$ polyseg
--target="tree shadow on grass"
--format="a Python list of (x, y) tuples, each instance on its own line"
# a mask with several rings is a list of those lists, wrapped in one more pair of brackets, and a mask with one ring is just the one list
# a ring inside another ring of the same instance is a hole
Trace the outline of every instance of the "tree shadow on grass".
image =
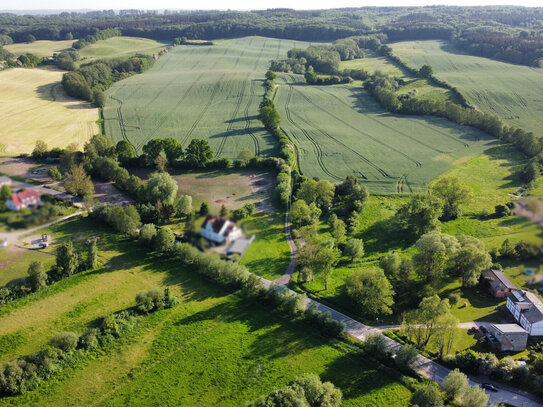
[(364, 242), (365, 250), (366, 254), (385, 253), (391, 250), (404, 249), (412, 245), (416, 239), (412, 234), (401, 227), (399, 220), (392, 216), (391, 218), (379, 221), (370, 226), (356, 236), (362, 238)]

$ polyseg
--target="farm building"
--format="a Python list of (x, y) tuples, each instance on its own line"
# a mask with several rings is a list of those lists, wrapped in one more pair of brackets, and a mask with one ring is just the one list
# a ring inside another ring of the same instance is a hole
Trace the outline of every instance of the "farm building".
[(516, 324), (493, 324), (489, 326), (487, 337), (491, 346), (494, 351), (504, 352), (509, 351), (525, 351), (528, 338), (528, 332), (520, 326)]
[(482, 271), (482, 275), (489, 284), (489, 289), (494, 297), (499, 298), (503, 298), (517, 288), (505, 275), (502, 271), (493, 269), (492, 269)]
[(241, 229), (228, 219), (218, 216), (208, 215), (201, 228), (201, 235), (205, 238), (215, 243), (221, 244), (230, 242), (241, 237), (242, 233)]
[(543, 336), (543, 303), (535, 294), (520, 290), (515, 290), (508, 295), (506, 306), (519, 324), (527, 331), (530, 336)]
[(41, 201), (40, 196), (35, 190), (31, 189), (26, 189), (26, 190), (12, 194), (10, 198), (6, 202), (6, 207), (10, 210), (15, 211), (19, 211), (22, 209), (41, 205)]

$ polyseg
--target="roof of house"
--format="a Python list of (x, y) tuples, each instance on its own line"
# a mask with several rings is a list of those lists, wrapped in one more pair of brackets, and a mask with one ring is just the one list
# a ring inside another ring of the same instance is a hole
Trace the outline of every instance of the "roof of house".
[(483, 276), (490, 279), (489, 283), (490, 283), (491, 287), (496, 291), (500, 291), (506, 289), (518, 289), (508, 278), (502, 271), (493, 269), (481, 271)]
[(41, 199), (39, 195), (35, 190), (31, 189), (27, 189), (25, 190), (17, 193), (13, 193), (10, 198), (14, 203), (15, 205), (19, 206), (23, 205), (25, 201), (31, 198), (38, 200)]
[(527, 331), (519, 325), (517, 324), (493, 324), (492, 327), (496, 329), (498, 331), (505, 334), (508, 333), (527, 333)]
[(521, 310), (522, 314), (530, 323), (534, 323), (543, 321), (543, 302), (538, 298), (536, 294), (520, 290), (515, 290), (510, 294), (508, 298), (512, 301), (518, 305)]

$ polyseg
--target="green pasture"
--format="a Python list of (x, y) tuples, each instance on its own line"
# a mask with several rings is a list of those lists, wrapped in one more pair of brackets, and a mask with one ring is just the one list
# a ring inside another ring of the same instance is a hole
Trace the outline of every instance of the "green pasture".
[(54, 41), (46, 40), (41, 40), (30, 43), (17, 43), (6, 45), (5, 44), (4, 48), (13, 54), (18, 56), (23, 54), (30, 53), (35, 55), (39, 57), (51, 57), (54, 53), (58, 53), (70, 49), (72, 45), (75, 40)]
[(308, 177), (317, 177), (339, 182), (350, 174), (362, 179), (372, 193), (398, 194), (424, 191), (428, 182), (456, 164), (479, 154), (497, 141), (470, 127), (460, 126), (441, 118), (424, 116), (401, 116), (385, 112), (366, 91), (354, 85), (314, 86), (306, 85), (302, 76), (281, 74), (278, 79), (279, 87), (275, 102), (282, 118), (282, 128), (296, 145), (301, 173)]
[(390, 44), (395, 54), (412, 67), (418, 68), (424, 64), (430, 64), (438, 78), (446, 81), (463, 93), (470, 103), (487, 112), (499, 115), (507, 123), (540, 134), (543, 123), (543, 69), (505, 63), (485, 58), (466, 55), (455, 49), (448, 43), (440, 41), (412, 41)]
[(167, 43), (144, 38), (122, 36), (117, 37), (113, 37), (103, 40), (98, 41), (85, 47), (78, 51), (80, 55), (79, 63), (85, 63), (95, 59), (103, 59), (120, 57), (132, 55), (137, 53), (150, 55), (157, 54), (160, 50), (164, 49)]
[(54, 226), (47, 230), (60, 238), (73, 237), (78, 247), (89, 234), (98, 236), (104, 268), (75, 275), (27, 297), (0, 308), (0, 362), (42, 349), (54, 334), (67, 330), (81, 332), (95, 325), (101, 316), (132, 306), (137, 292), (154, 287), (169, 287), (183, 302), (171, 310), (160, 311), (145, 318), (127, 335), (83, 359), (43, 384), (37, 389), (20, 396), (0, 399), (1, 406), (84, 405), (100, 406), (133, 405), (212, 405), (239, 406), (285, 384), (299, 374), (308, 372), (317, 373), (341, 388), (346, 406), (371, 405), (407, 406), (410, 394), (400, 373), (376, 364), (362, 355), (352, 346), (326, 338), (301, 323), (293, 323), (283, 319), (270, 308), (244, 300), (201, 277), (172, 259), (153, 256), (131, 242), (83, 218)]
[(106, 133), (115, 142), (125, 138), (141, 153), (142, 146), (153, 138), (174, 137), (186, 147), (192, 138), (208, 139), (217, 157), (236, 158), (241, 150), (250, 148), (256, 155), (267, 156), (275, 155), (276, 141), (262, 126), (257, 118), (258, 106), (264, 93), (263, 82), (270, 60), (284, 56), (289, 49), (306, 45), (300, 42), (254, 37), (247, 37), (221, 42), (213, 46), (184, 45), (176, 47), (159, 59), (153, 68), (141, 75), (137, 75), (117, 83), (106, 92), (107, 100), (104, 115)]

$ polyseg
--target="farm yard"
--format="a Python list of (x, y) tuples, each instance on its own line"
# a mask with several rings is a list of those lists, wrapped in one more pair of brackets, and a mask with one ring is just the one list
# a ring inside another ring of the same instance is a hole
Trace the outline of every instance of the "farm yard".
[(410, 66), (418, 69), (424, 64), (430, 64), (437, 78), (446, 81), (463, 93), (468, 101), (482, 110), (499, 115), (507, 123), (530, 131), (539, 132), (543, 124), (543, 69), (511, 64), (480, 57), (466, 55), (455, 49), (448, 43), (440, 41), (410, 41), (391, 44), (394, 53)]
[(37, 140), (44, 140), (50, 148), (57, 147), (64, 148), (73, 142), (80, 148), (94, 134), (98, 133), (98, 110), (88, 103), (70, 98), (64, 92), (60, 83), (63, 71), (45, 68), (33, 69), (24, 69), (20, 68), (7, 70), (0, 72), (0, 120), (2, 124), (0, 131), (0, 155), (12, 155), (31, 152)]
[(123, 139), (129, 140), (139, 154), (143, 145), (151, 139), (173, 137), (185, 146), (194, 138), (208, 139), (217, 157), (236, 158), (241, 150), (250, 149), (257, 155), (266, 157), (275, 154), (276, 143), (272, 136), (266, 132), (256, 117), (261, 97), (264, 92), (263, 85), (264, 75), (271, 59), (284, 56), (288, 50), (295, 46), (302, 47), (307, 45), (300, 42), (254, 37), (248, 37), (221, 42), (213, 46), (178, 46), (160, 58), (150, 70), (117, 83), (106, 92), (107, 100), (104, 110), (105, 130), (115, 143)]
[(149, 405), (151, 400), (160, 405), (172, 403), (239, 406), (280, 386), (302, 373), (313, 372), (332, 382), (344, 392), (344, 406), (375, 405), (407, 406), (410, 394), (401, 374), (365, 358), (357, 348), (320, 335), (300, 324), (284, 320), (267, 307), (248, 301), (217, 286), (172, 259), (148, 253), (121, 236), (110, 232), (83, 217), (44, 230), (57, 238), (56, 245), (70, 238), (77, 247), (81, 247), (88, 236), (99, 236), (100, 260), (105, 266), (96, 270), (77, 274), (29, 296), (6, 305), (0, 310), (0, 361), (5, 362), (15, 357), (42, 349), (55, 334), (64, 331), (81, 332), (96, 325), (102, 316), (134, 306), (134, 297), (139, 291), (153, 287), (168, 288), (183, 302), (172, 309), (160, 311), (145, 317), (126, 335), (109, 343), (106, 349), (94, 351), (42, 384), (38, 389), (19, 396), (0, 398), (0, 406), (31, 406), (61, 404), (69, 399), (78, 405)]
[(297, 146), (300, 169), (304, 176), (324, 178), (337, 183), (350, 174), (363, 180), (372, 193), (406, 193), (424, 191), (428, 182), (444, 171), (459, 163), (479, 154), (497, 141), (472, 128), (458, 125), (446, 120), (433, 117), (412, 117), (400, 116), (384, 112), (369, 94), (361, 88), (350, 85), (339, 85), (324, 87), (306, 85), (302, 76), (280, 74), (278, 80), (279, 85), (275, 102), (282, 118), (282, 127)]

